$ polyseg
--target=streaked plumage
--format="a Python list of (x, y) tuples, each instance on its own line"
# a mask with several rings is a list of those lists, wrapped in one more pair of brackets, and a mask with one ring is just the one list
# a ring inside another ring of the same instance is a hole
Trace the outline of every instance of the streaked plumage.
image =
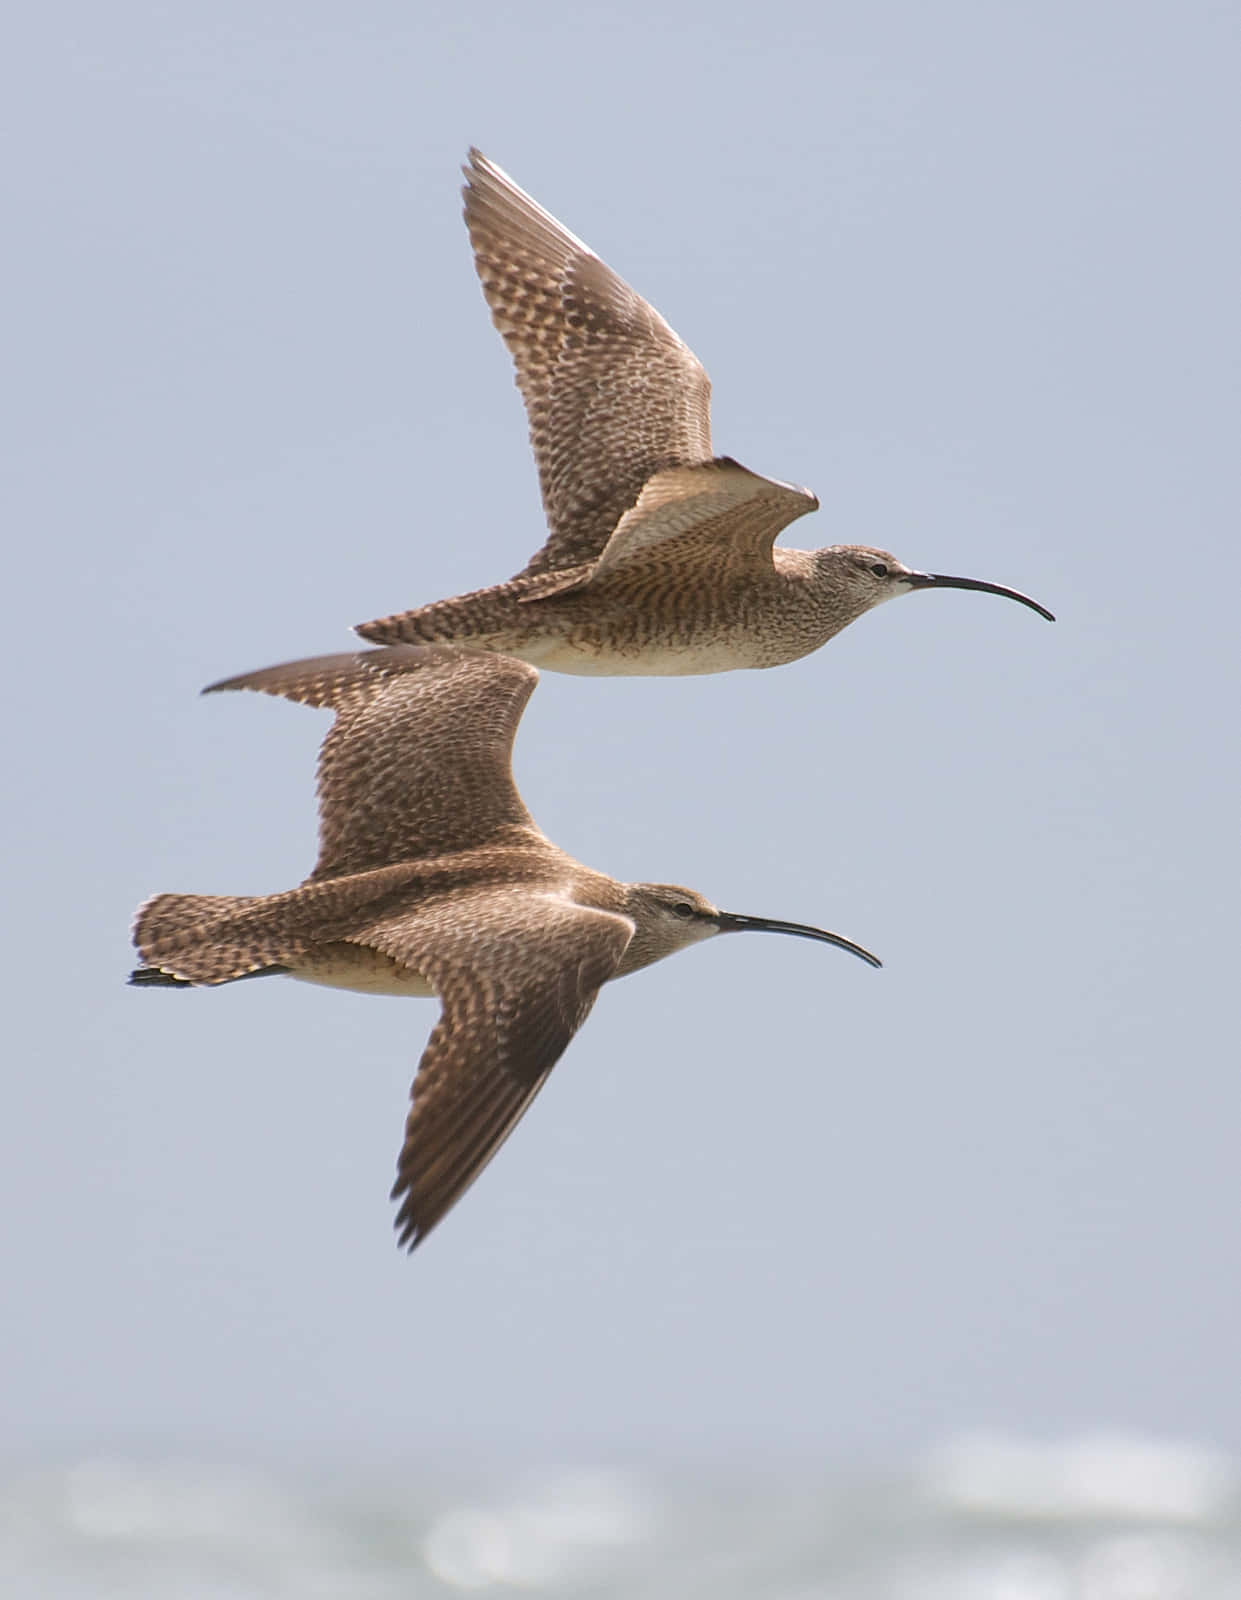
[(787, 525), (819, 505), (810, 491), (758, 475), (711, 451), (708, 378), (698, 360), (656, 311), (496, 166), (474, 149), (466, 169), (465, 214), (484, 295), (512, 357), (526, 409), (549, 529), (548, 541), (510, 582), (363, 624), (356, 631), (373, 642), (454, 642), (499, 651), (560, 671), (593, 674), (688, 674), (779, 665), (810, 653), (875, 604), (916, 587), (982, 588), (1019, 601), (1053, 620), (1039, 604), (1008, 588), (911, 569), (885, 551), (850, 544), (814, 551), (775, 549), (774, 540)]
[(215, 985), (272, 973), (369, 992), (439, 996), (443, 1010), (418, 1067), (395, 1188), (401, 1242), (413, 1247), (444, 1215), (507, 1136), (588, 1013), (602, 984), (718, 932), (751, 928), (793, 933), (839, 945), (877, 965), (874, 957), (839, 936), (803, 926), (721, 913), (691, 890), (665, 885), (620, 883), (577, 862), (547, 840), (530, 817), (512, 780), (511, 755), (516, 726), (539, 675), (530, 665), (503, 656), (435, 647), (400, 647), (291, 663), (231, 679), (214, 689), (253, 689), (336, 711), (319, 763), (320, 851), (314, 871), (298, 889), (265, 896), (156, 895), (137, 911), (133, 938), (143, 963), (131, 980), (146, 986)]

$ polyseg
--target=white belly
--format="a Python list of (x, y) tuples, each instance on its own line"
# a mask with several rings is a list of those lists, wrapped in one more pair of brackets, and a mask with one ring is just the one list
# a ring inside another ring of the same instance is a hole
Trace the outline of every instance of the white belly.
[(299, 980), (366, 993), (432, 998), (436, 992), (422, 973), (370, 948), (339, 942), (304, 956), (295, 964), (289, 963), (289, 975)]
[(683, 676), (712, 674), (733, 670), (775, 665), (777, 661), (757, 658), (769, 655), (760, 641), (715, 640), (689, 647), (667, 646), (652, 641), (635, 650), (622, 650), (552, 638), (545, 640), (525, 642), (514, 652), (538, 667), (570, 675), (603, 676)]

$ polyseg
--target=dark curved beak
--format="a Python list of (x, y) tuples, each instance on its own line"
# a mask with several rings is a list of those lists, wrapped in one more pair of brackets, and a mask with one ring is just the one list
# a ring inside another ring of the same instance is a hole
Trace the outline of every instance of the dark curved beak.
[(979, 580), (932, 573), (912, 572), (902, 578), (914, 589), (937, 587), (980, 591), (1005, 597), (1020, 603), (1036, 612), (1048, 621), (1056, 621), (1052, 613), (1033, 599), (1013, 589)]
[(720, 913), (718, 919), (720, 932), (747, 931), (765, 931), (797, 936), (828, 943), (853, 954), (873, 967), (878, 968), (882, 966), (880, 959), (859, 945), (837, 934), (810, 926), (781, 920), (727, 913)]

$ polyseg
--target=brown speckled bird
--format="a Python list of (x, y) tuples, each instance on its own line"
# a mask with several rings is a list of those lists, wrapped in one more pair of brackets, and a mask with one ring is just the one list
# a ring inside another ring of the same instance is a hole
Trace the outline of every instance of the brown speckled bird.
[(531, 666), (504, 656), (434, 647), (406, 647), (325, 657), (278, 666), (215, 684), (214, 689), (254, 689), (336, 711), (319, 763), (320, 854), (310, 878), (292, 891), (262, 896), (156, 895), (138, 909), (132, 934), (143, 963), (130, 980), (143, 985), (216, 985), (272, 973), (365, 992), (440, 997), (443, 1010), (418, 1067), (395, 1188), (400, 1242), (412, 1248), (442, 1218), (508, 1136), (590, 1010), (601, 985), (715, 934), (752, 929), (799, 935), (839, 946), (877, 967), (876, 957), (834, 933), (803, 925), (721, 912), (692, 890), (670, 885), (619, 882), (579, 864), (545, 838), (527, 811), (513, 782), (510, 754), (518, 722), (539, 675)]
[(1054, 621), (1050, 612), (1023, 594), (991, 583), (913, 570), (885, 550), (842, 544), (811, 552), (773, 547), (784, 527), (819, 505), (810, 491), (752, 473), (729, 458), (712, 458), (708, 377), (696, 358), (656, 311), (482, 154), (472, 149), (466, 171), (465, 216), (485, 297), (515, 363), (551, 536), (522, 572), (506, 583), (359, 625), (356, 632), (375, 643), (452, 642), (509, 654), (566, 674), (680, 675), (777, 666), (813, 652), (864, 612), (897, 595), (928, 588), (974, 589), (1009, 597)]

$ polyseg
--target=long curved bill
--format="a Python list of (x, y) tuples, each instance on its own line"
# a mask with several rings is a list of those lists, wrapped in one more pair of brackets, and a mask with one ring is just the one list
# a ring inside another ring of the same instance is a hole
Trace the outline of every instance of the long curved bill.
[(911, 572), (904, 579), (913, 589), (939, 587), (972, 590), (994, 594), (1017, 601), (1053, 623), (1056, 619), (1052, 613), (1033, 599), (1013, 589), (979, 580), (932, 573)]
[(747, 931), (765, 931), (797, 936), (828, 943), (853, 954), (873, 967), (878, 968), (882, 966), (880, 959), (859, 945), (837, 934), (811, 926), (780, 920), (736, 914), (720, 913), (719, 918), (720, 932)]

